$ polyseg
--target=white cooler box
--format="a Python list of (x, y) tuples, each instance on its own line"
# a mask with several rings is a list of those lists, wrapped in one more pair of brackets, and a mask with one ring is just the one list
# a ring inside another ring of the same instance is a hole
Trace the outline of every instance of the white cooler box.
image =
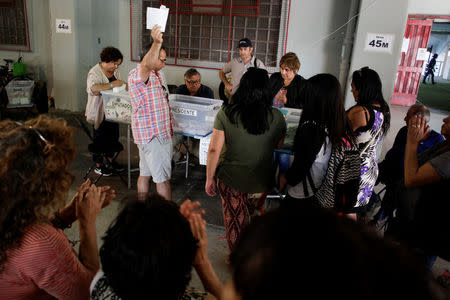
[(169, 95), (169, 102), (173, 116), (176, 121), (173, 128), (175, 132), (200, 136), (204, 136), (212, 131), (215, 118), (224, 101), (221, 100), (206, 98), (174, 94)]
[(28, 106), (32, 106), (31, 102), (33, 89), (34, 85), (35, 84), (33, 80), (12, 80), (5, 86), (8, 98), (8, 103), (7, 107), (11, 108), (15, 107)]
[(131, 97), (126, 90), (115, 93), (111, 90), (101, 91), (103, 101), (103, 105), (105, 117), (106, 120), (120, 123), (131, 124), (131, 115), (132, 111), (131, 102)]

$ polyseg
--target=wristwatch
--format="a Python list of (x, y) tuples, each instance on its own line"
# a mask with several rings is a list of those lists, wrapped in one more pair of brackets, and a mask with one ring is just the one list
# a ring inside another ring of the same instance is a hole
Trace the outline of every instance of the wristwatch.
[(55, 228), (58, 228), (63, 230), (67, 228), (71, 228), (72, 224), (68, 224), (64, 222), (60, 216), (59, 212), (55, 212), (54, 216), (51, 222)]
[(113, 88), (113, 86), (111, 82), (110, 84), (110, 88)]

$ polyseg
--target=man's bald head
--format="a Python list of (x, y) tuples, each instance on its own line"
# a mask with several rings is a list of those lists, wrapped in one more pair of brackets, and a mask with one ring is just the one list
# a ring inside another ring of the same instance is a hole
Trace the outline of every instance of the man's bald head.
[(423, 116), (428, 124), (429, 120), (430, 120), (430, 113), (429, 108), (422, 104), (413, 104), (409, 109), (404, 119), (407, 124), (408, 122), (408, 120), (413, 116), (417, 114)]

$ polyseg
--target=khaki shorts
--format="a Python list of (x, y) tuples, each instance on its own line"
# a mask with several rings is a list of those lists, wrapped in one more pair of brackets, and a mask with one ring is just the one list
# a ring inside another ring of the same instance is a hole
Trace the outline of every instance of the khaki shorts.
[(172, 139), (162, 140), (155, 136), (148, 144), (137, 145), (139, 152), (140, 161), (139, 164), (140, 172), (140, 176), (149, 176), (153, 177), (153, 182), (158, 183), (164, 182), (171, 179), (171, 174), (172, 148)]

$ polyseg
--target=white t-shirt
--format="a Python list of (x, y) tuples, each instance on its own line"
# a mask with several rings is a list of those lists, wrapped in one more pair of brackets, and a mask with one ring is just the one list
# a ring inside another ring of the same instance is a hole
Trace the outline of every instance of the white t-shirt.
[[(316, 158), (312, 165), (310, 170), (313, 181), (316, 189), (320, 187), (325, 176), (328, 166), (328, 162), (330, 158), (331, 154), (332, 146), (327, 136), (325, 142), (316, 156)], [(288, 195), (294, 198), (300, 199), (307, 198), (305, 195), (303, 180), (296, 185), (292, 186), (288, 185), (287, 190)], [(312, 197), (314, 193), (309, 183), (309, 180), (307, 180), (308, 197)]]

